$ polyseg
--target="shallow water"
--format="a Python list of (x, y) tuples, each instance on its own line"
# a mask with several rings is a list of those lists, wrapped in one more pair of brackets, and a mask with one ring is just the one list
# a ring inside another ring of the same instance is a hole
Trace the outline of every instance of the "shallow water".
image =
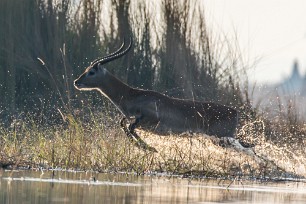
[(156, 176), (139, 176), (123, 174), (111, 174), (58, 171), (21, 171), (2, 171), (0, 173), (0, 203), (121, 203), (224, 203), (258, 203), (262, 204), (267, 203), (306, 203), (306, 184), (303, 182), (274, 182), (268, 183), (264, 182), (236, 181), (229, 185), (232, 181), (224, 180), (215, 180), (203, 179), (199, 180), (183, 179), (178, 177)]

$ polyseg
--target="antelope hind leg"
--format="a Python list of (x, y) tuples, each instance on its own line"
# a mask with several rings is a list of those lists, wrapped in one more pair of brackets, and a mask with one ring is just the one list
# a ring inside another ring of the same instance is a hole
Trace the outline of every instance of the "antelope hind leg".
[(127, 136), (131, 142), (139, 148), (144, 150), (148, 150), (153, 152), (157, 152), (157, 150), (153, 147), (150, 146), (143, 141), (137, 134), (134, 130), (134, 127), (133, 130), (128, 129), (126, 123), (126, 118), (123, 118), (120, 123), (121, 127), (124, 131)]

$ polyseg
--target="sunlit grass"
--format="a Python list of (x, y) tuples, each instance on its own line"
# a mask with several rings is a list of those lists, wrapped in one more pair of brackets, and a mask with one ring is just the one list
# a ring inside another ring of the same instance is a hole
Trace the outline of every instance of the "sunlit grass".
[(79, 170), (92, 170), (102, 172), (128, 172), (142, 174), (160, 172), (190, 176), (212, 177), (235, 177), (244, 178), (283, 177), (287, 171), (299, 175), (303, 175), (302, 168), (305, 168), (304, 154), (298, 149), (286, 148), (286, 145), (275, 142), (269, 141), (266, 129), (259, 131), (258, 124), (265, 124), (265, 121), (256, 121), (243, 125), (237, 135), (255, 143), (255, 154), (245, 151), (241, 151), (231, 147), (222, 147), (218, 145), (219, 139), (201, 134), (187, 134), (162, 136), (139, 130), (137, 132), (146, 143), (155, 148), (158, 152), (143, 151), (132, 144), (121, 129), (117, 117), (110, 117), (110, 111), (103, 111), (97, 114), (90, 113), (86, 121), (77, 116), (66, 114), (62, 125), (48, 126), (35, 123), (30, 117), (24, 120), (15, 121), (8, 127), (0, 127), (1, 136), (0, 165), (5, 168), (18, 168), (22, 167), (33, 168), (57, 168)]

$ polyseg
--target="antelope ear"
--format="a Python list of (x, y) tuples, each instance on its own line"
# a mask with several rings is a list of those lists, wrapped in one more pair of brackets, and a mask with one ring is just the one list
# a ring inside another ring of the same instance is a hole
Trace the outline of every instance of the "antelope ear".
[(100, 62), (97, 66), (98, 68), (98, 70), (102, 71), (103, 74), (106, 74), (107, 70), (106, 71), (105, 66), (104, 68)]
[(98, 63), (97, 68), (98, 66), (98, 70), (102, 70), (103, 68), (101, 64), (102, 63)]

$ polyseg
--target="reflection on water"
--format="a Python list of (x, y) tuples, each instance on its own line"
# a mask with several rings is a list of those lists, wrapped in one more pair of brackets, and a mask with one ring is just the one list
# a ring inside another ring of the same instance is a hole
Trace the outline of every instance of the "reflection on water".
[(306, 185), (302, 182), (261, 183), (255, 182), (235, 182), (228, 188), (230, 181), (214, 180), (194, 180), (175, 178), (152, 176), (138, 176), (122, 174), (102, 174), (78, 172), (56, 171), (45, 171), (44, 173), (35, 171), (1, 171), (0, 172), (0, 203), (121, 203), (221, 203), (306, 203)]

